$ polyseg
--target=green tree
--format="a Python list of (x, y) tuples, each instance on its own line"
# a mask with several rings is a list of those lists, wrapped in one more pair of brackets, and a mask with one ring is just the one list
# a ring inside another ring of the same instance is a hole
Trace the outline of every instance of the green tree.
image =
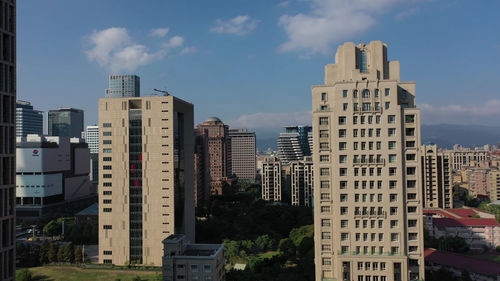
[(74, 259), (76, 263), (82, 263), (83, 261), (82, 251), (82, 247), (78, 246), (76, 248), (75, 246), (74, 253)]
[(263, 234), (265, 235), (262, 235), (257, 238), (255, 243), (260, 250), (265, 251), (269, 250), (274, 248), (274, 240), (267, 234)]
[(46, 240), (41, 244), (40, 251), (40, 262), (42, 265), (45, 264), (49, 263), (49, 257), (50, 243)]
[(51, 243), (49, 248), (48, 257), (49, 262), (52, 263), (58, 262), (58, 258), (57, 255), (59, 248), (55, 243)]
[(45, 235), (51, 236), (55, 236), (61, 234), (61, 232), (62, 228), (60, 223), (59, 223), (55, 220), (51, 220), (50, 222), (46, 224), (43, 228), (43, 233), (44, 231)]
[(281, 239), (278, 248), (279, 252), (283, 255), (288, 259), (291, 260), (295, 259), (296, 249), (296, 247), (292, 240), (288, 238), (283, 238), (285, 239)]
[(64, 262), (65, 260), (64, 256), (64, 252), (65, 246), (61, 246), (58, 248), (57, 255), (57, 262)]
[(73, 245), (71, 242), (63, 247), (63, 256), (64, 262), (69, 263), (74, 263), (75, 258), (74, 253), (75, 255), (75, 250)]
[(16, 272), (16, 280), (19, 281), (29, 281), (33, 280), (32, 273), (27, 269), (21, 269)]

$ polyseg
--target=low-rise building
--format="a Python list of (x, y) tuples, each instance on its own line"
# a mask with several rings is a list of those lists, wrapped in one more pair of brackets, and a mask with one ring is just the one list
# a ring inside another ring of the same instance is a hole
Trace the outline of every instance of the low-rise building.
[(425, 269), (431, 271), (436, 271), (443, 266), (456, 276), (461, 276), (463, 271), (467, 271), (472, 280), (477, 281), (496, 281), (500, 280), (500, 266), (495, 262), (477, 259), (472, 257), (449, 252), (439, 251), (435, 249), (425, 249), (424, 255), (425, 261)]
[(208, 281), (225, 281), (225, 271), (224, 248), (223, 244), (190, 244), (186, 239), (185, 235), (174, 234), (163, 240), (164, 249), (163, 264), (163, 281), (191, 280)]
[(35, 135), (28, 135), (24, 137), (18, 137), (16, 151), (16, 214), (21, 217), (35, 217), (40, 216), (47, 212), (56, 211), (70, 203), (72, 207), (86, 207), (97, 199), (96, 187), (89, 180), (89, 150), (87, 144), (78, 138), (54, 137)]

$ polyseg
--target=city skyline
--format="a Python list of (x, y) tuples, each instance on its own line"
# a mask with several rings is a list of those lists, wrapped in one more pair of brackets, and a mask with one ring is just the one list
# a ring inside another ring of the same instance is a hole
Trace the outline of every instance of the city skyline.
[[(419, 2), (375, 1), (366, 7), (357, 2), (345, 4), (346, 13), (358, 13), (365, 16), (363, 26), (358, 28), (346, 25), (343, 34), (334, 25), (339, 20), (334, 12), (330, 17), (317, 12), (315, 7), (324, 5), (326, 11), (332, 11), (330, 4), (340, 4), (333, 0), (316, 0), (312, 1), (280, 1), (252, 3), (221, 1), (216, 11), (210, 4), (197, 1), (161, 3), (157, 2), (138, 7), (126, 4), (120, 6), (121, 13), (113, 13), (112, 17), (98, 17), (102, 14), (109, 15), (118, 2), (99, 3), (99, 9), (88, 9), (93, 5), (76, 3), (43, 4), (32, 1), (19, 3), (19, 13), (27, 16), (19, 17), (19, 74), (19, 99), (27, 100), (42, 111), (64, 106), (81, 108), (88, 112), (85, 125), (96, 124), (97, 99), (104, 96), (103, 89), (107, 88), (108, 75), (114, 72), (139, 75), (143, 81), (142, 93), (145, 97), (155, 88), (168, 90), (195, 104), (195, 122), (198, 123), (215, 114), (232, 126), (252, 129), (279, 128), (286, 125), (310, 125), (310, 85), (319, 83), (323, 70), (322, 66), (332, 59), (334, 47), (344, 41), (365, 42), (380, 38), (393, 49), (389, 59), (398, 60), (404, 58), (408, 61), (408, 66), (402, 66), (403, 78), (410, 77), (419, 83), (419, 103), (422, 109), (422, 123), (461, 123), (495, 125), (493, 117), (500, 116), (494, 76), (499, 66), (495, 63), (500, 47), (500, 37), (489, 34), (487, 26), (494, 25), (495, 2), (488, 7), (470, 3), (439, 1)], [(316, 33), (328, 35), (326, 41), (317, 39), (317, 46), (301, 46), (295, 39), (299, 34), (292, 23), (303, 20), (324, 19), (332, 28), (310, 27), (312, 39), (321, 38)], [(146, 55), (131, 64), (117, 58), (123, 49)], [(72, 22), (71, 32), (59, 28), (63, 22)], [(50, 59), (51, 70), (41, 72), (37, 65), (47, 65)], [(130, 17), (137, 12), (148, 15), (148, 20)], [(86, 22), (90, 14), (99, 18), (90, 25)], [(30, 47), (35, 44), (44, 52), (44, 57)], [(187, 8), (194, 4), (201, 8), (194, 11)], [(48, 16), (63, 10), (56, 18)], [(61, 100), (63, 104), (54, 104), (54, 100)], [(201, 14), (198, 10), (206, 10), (210, 12)], [(49, 93), (52, 99), (42, 98)], [(54, 83), (54, 77), (59, 77), (58, 83)], [(475, 65), (466, 64), (474, 59)], [(217, 101), (225, 99), (224, 105)], [(233, 91), (238, 86), (238, 95)]]

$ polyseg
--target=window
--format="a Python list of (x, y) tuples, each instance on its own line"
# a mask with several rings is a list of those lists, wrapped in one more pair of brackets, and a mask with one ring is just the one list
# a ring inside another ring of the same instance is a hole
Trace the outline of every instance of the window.
[(327, 99), (327, 93), (321, 93), (321, 99), (322, 101), (326, 101)]
[(395, 136), (396, 129), (394, 128), (388, 128), (388, 135), (389, 137), (394, 136)]
[(339, 163), (346, 163), (347, 161), (347, 155), (339, 155)]
[(111, 187), (112, 185), (112, 183), (110, 182), (104, 182), (103, 185), (105, 187)]
[(103, 212), (112, 212), (112, 208), (103, 208)]
[(112, 157), (103, 157), (103, 161), (110, 162), (108, 161), (112, 161)]
[(103, 168), (103, 170), (112, 170), (112, 166), (110, 165), (104, 165)]
[(398, 233), (391, 233), (391, 242), (395, 242), (399, 241), (399, 237)]
[(405, 123), (414, 123), (415, 121), (415, 115), (405, 115)]
[(361, 129), (361, 137), (365, 137), (366, 135), (366, 129)]
[(397, 194), (390, 194), (389, 196), (390, 202), (396, 202), (397, 200)]
[(385, 88), (385, 96), (389, 96), (390, 94), (390, 89), (389, 88)]
[(112, 174), (103, 174), (103, 178), (112, 178)]
[(392, 189), (396, 188), (397, 184), (397, 181), (393, 180), (389, 181), (389, 188)]
[(322, 213), (326, 213), (330, 212), (330, 206), (323, 206), (322, 205), (321, 210)]
[(112, 149), (110, 148), (104, 148), (103, 151), (103, 153), (112, 153)]
[(108, 230), (112, 229), (112, 225), (103, 225), (103, 229)]
[(106, 132), (103, 132), (103, 136), (112, 136), (112, 132), (106, 131), (108, 132), (104, 131)]
[(416, 197), (416, 193), (408, 193), (407, 196), (408, 200), (416, 200), (417, 196)]
[(348, 211), (348, 207), (340, 207), (340, 214), (343, 215), (347, 215)]
[(322, 265), (331, 265), (331, 258), (322, 258)]
[(406, 156), (406, 160), (411, 161), (417, 160), (416, 159), (416, 155), (414, 154), (407, 154)]
[(370, 98), (370, 91), (368, 89), (364, 89), (366, 90), (363, 90), (362, 94), (362, 98)]
[(329, 168), (320, 168), (320, 175), (323, 176), (328, 176), (329, 174)]
[(353, 124), (357, 124), (358, 122), (358, 116), (353, 116)]
[(103, 140), (103, 144), (107, 145), (108, 144), (112, 144), (112, 141), (110, 140)]
[(328, 193), (321, 193), (321, 199), (324, 200), (329, 200), (330, 198), (330, 194)]
[(396, 147), (396, 142), (394, 141), (389, 141), (388, 145), (389, 143), (389, 148), (390, 150), (394, 150)]
[(417, 225), (417, 220), (408, 220), (408, 227), (416, 227)]
[(339, 171), (339, 175), (342, 176), (347, 176), (347, 168), (340, 168)]
[(358, 262), (357, 265), (358, 270), (363, 270), (363, 262)]
[(198, 265), (191, 265), (191, 271), (194, 272), (198, 272)]
[(410, 233), (408, 234), (409, 240), (413, 241), (416, 240), (417, 240), (418, 234), (416, 233)]
[(328, 117), (319, 117), (319, 125), (328, 125)]
[(362, 103), (362, 110), (365, 111), (369, 111), (371, 108), (371, 103)]
[(212, 272), (212, 266), (210, 265), (204, 265), (204, 272)]
[(328, 149), (329, 147), (329, 143), (325, 142), (321, 142), (320, 145), (320, 149)]
[(358, 137), (358, 129), (353, 129), (353, 137)]
[(348, 253), (349, 249), (349, 247), (347, 246), (341, 246), (341, 253)]
[(329, 188), (330, 186), (330, 182), (328, 181), (320, 181), (320, 187), (323, 188)]
[(106, 190), (108, 191), (103, 191), (103, 195), (112, 195), (112, 191)]
[(395, 115), (388, 115), (388, 123), (390, 124), (394, 124), (395, 122)]
[(345, 241), (348, 240), (348, 233), (341, 233), (341, 241)]
[(367, 55), (365, 51), (364, 50), (360, 50), (358, 54), (357, 60), (357, 64), (358, 68), (362, 74), (368, 72), (367, 67)]
[(405, 130), (406, 136), (415, 136), (415, 128), (406, 128)]
[(328, 162), (329, 160), (329, 155), (320, 155), (320, 162)]
[(344, 116), (340, 116), (339, 118), (338, 116), (338, 121), (339, 125), (345, 125), (346, 123), (346, 117)]
[(385, 102), (385, 109), (389, 109), (390, 105), (390, 102)]
[(343, 98), (347, 98), (348, 94), (348, 90), (343, 90)]
[(358, 90), (354, 90), (353, 92), (353, 96), (354, 98), (358, 98)]
[(347, 111), (348, 109), (348, 103), (343, 103), (343, 111)]
[(345, 138), (346, 136), (346, 130), (344, 129), (339, 129), (339, 138)]
[(328, 106), (326, 105), (321, 105), (320, 110), (323, 111), (327, 111), (328, 110)]
[(417, 209), (417, 207), (415, 206), (409, 206), (408, 209), (408, 213), (416, 213)]
[(346, 150), (347, 148), (347, 143), (345, 142), (339, 142), (339, 150)]
[(329, 232), (322, 232), (322, 239), (331, 239), (331, 233)]
[(394, 154), (390, 154), (389, 157), (389, 163), (395, 163), (396, 161), (396, 155)]
[(103, 251), (103, 254), (106, 255), (112, 255), (112, 251), (105, 251), (107, 250)]
[(415, 146), (415, 141), (406, 141), (406, 147), (410, 148), (414, 148)]
[(396, 176), (397, 168), (393, 167), (389, 167), (389, 176)]
[(329, 244), (322, 244), (322, 251), (331, 251), (331, 245)]
[(390, 222), (390, 226), (391, 228), (395, 228), (398, 227), (398, 221), (396, 220), (391, 220)]
[(341, 220), (341, 228), (345, 228), (348, 227), (348, 220)]
[(321, 222), (322, 227), (328, 227), (332, 224), (331, 223), (330, 219), (322, 219)]
[(107, 128), (111, 127), (113, 125), (110, 123), (104, 123), (103, 122), (102, 127)]
[(415, 188), (416, 186), (416, 181), (414, 180), (408, 180), (407, 183), (407, 188)]
[(391, 254), (394, 255), (399, 254), (399, 247), (391, 247)]
[(328, 138), (328, 130), (320, 130), (320, 138)]

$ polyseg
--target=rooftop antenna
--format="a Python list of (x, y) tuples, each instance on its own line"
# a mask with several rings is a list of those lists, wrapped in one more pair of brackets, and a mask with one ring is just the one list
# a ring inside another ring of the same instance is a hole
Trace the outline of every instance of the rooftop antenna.
[(171, 94), (166, 90), (159, 90), (155, 88), (152, 90), (156, 92), (163, 93), (164, 95), (165, 96), (170, 96)]

